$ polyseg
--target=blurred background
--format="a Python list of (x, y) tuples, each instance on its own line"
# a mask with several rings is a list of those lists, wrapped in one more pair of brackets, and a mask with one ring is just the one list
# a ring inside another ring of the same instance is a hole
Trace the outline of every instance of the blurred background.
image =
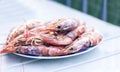
[(52, 0), (58, 2), (65, 5), (78, 10), (93, 16), (103, 20), (119, 26), (120, 26), (120, 0)]

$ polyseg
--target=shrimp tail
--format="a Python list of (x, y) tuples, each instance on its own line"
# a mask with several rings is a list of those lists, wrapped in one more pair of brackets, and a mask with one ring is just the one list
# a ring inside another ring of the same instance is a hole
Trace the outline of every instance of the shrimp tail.
[(5, 46), (5, 48), (4, 46), (2, 50), (0, 50), (0, 54), (6, 53), (15, 52), (15, 46), (14, 48), (10, 46)]

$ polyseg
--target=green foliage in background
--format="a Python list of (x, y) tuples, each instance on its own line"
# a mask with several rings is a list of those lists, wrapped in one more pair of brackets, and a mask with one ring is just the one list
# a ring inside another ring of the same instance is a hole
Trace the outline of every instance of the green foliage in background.
[(108, 0), (108, 7), (107, 5), (108, 9), (108, 13), (107, 16), (108, 20), (107, 21), (120, 26), (120, 0)]
[[(120, 26), (120, 0), (107, 0), (107, 4), (108, 2), (107, 7), (107, 21), (113, 24)], [(88, 12), (87, 13), (100, 19), (101, 17), (101, 11), (102, 7), (101, 9), (102, 5), (101, 7), (102, 3), (102, 0), (88, 0)], [(71, 0), (71, 4), (72, 2), (71, 7), (76, 9), (82, 11), (82, 0)], [(66, 0), (56, 0), (56, 1), (66, 5)]]
[(98, 18), (101, 18), (101, 8), (102, 0), (91, 0), (93, 1), (89, 0), (88, 1), (88, 14), (92, 15)]

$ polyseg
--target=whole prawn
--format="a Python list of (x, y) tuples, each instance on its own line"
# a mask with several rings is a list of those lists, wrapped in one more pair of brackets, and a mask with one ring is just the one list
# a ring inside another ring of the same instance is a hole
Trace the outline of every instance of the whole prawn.
[(62, 32), (62, 33), (71, 31), (78, 27), (80, 24), (80, 23), (77, 19), (71, 18), (62, 18), (60, 19), (59, 19), (47, 22), (46, 25), (47, 26), (52, 29), (58, 32)]
[(26, 54), (33, 55), (37, 55), (50, 56), (54, 56), (63, 55), (64, 54), (62, 50), (63, 50), (63, 47), (61, 46), (49, 46), (41, 45), (39, 46), (22, 46), (17, 48), (16, 51), (17, 53)]
[(94, 31), (89, 31), (83, 34), (70, 45), (65, 47), (65, 53), (67, 53), (68, 54), (77, 52), (81, 50), (87, 49), (88, 47), (97, 45), (100, 41), (101, 43), (102, 37), (99, 33), (98, 33)]

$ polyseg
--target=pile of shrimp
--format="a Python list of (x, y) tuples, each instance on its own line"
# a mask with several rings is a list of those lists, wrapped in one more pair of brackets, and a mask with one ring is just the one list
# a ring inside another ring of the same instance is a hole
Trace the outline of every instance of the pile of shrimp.
[(0, 54), (3, 53), (18, 53), (27, 55), (44, 56), (57, 56), (71, 54), (84, 50), (88, 49), (89, 47), (94, 46), (101, 42), (102, 38), (103, 38), (102, 35), (95, 31), (94, 28), (88, 28), (85, 23), (84, 21), (80, 21), (76, 19), (72, 18), (60, 18), (62, 19), (58, 19), (46, 22), (42, 23), (44, 22), (37, 21), (27, 22), (23, 25), (19, 25), (19, 26), (13, 28), (10, 32), (6, 41), (6, 43), (3, 48), (0, 52)]

